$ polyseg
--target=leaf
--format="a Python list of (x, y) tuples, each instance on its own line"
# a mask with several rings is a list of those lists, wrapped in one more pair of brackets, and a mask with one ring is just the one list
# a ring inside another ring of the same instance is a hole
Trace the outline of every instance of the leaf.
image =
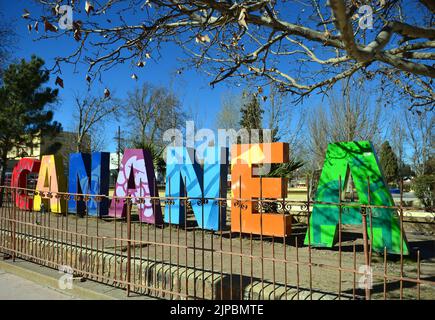
[(145, 66), (145, 62), (143, 61), (139, 61), (137, 64), (137, 66), (142, 68), (143, 67)]
[(145, 56), (147, 59), (150, 59), (151, 57), (149, 53), (146, 53)]
[(246, 22), (247, 11), (246, 8), (242, 8), (239, 15), (238, 20), (238, 24), (246, 29), (248, 29), (248, 26)]
[(263, 88), (261, 86), (257, 86), (257, 89), (258, 93), (261, 93), (259, 94), (263, 93)]
[(132, 74), (131, 78), (135, 80), (139, 79), (138, 78), (136, 74)]
[(90, 13), (90, 11), (94, 11), (94, 8), (91, 2), (87, 1), (85, 3), (85, 10), (88, 16)]
[(58, 28), (49, 22), (45, 18), (44, 23), (45, 32), (49, 31), (56, 32), (58, 31)]
[(82, 21), (80, 20), (74, 20), (73, 25), (73, 29), (81, 29), (82, 23)]
[(29, 32), (31, 32), (32, 28), (32, 26), (33, 25), (29, 24), (27, 26)]
[(91, 77), (87, 74), (85, 79), (87, 79), (85, 80), (89, 83), (91, 81)]
[(76, 41), (80, 41), (81, 39), (81, 33), (80, 29), (76, 29), (75, 31), (74, 29), (74, 35), (73, 33), (74, 38)]
[(30, 14), (28, 10), (26, 9), (24, 9), (24, 13), (22, 15), (23, 20), (24, 19), (28, 19), (30, 16)]
[(59, 11), (60, 5), (58, 4), (56, 4), (55, 8), (54, 6), (54, 11), (55, 15), (59, 15)]
[(37, 33), (39, 29), (39, 23), (37, 20), (34, 25), (34, 29)]
[(104, 93), (105, 98), (109, 98), (111, 93), (110, 92), (107, 88), (105, 88)]
[(55, 84), (61, 86), (59, 87), (64, 88), (64, 84), (63, 79), (61, 79), (58, 75), (55, 81)]
[(196, 43), (201, 43), (210, 42), (210, 39), (208, 35), (204, 35), (198, 34), (195, 39)]
[(79, 20), (73, 22), (73, 28), (74, 32), (73, 34), (74, 38), (76, 41), (80, 41), (81, 39), (81, 34), (82, 36), (81, 29), (82, 22)]

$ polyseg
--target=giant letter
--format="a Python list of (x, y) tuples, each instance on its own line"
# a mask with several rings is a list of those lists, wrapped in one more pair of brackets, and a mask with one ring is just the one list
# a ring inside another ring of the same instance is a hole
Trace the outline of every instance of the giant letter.
[[(66, 210), (66, 203), (62, 196), (57, 193), (66, 191), (66, 183), (64, 175), (64, 170), (62, 160), (60, 157), (53, 155), (44, 155), (41, 160), (41, 164), (37, 183), (36, 190), (38, 193), (34, 198), (33, 207), (35, 211), (41, 211), (41, 203), (43, 202), (46, 208), (50, 208), (51, 212), (58, 213), (64, 213)], [(50, 193), (55, 193), (48, 199), (41, 197), (41, 192)]]
[[(106, 152), (95, 152), (91, 154), (79, 153), (70, 154), (69, 163), (69, 174), (68, 193), (90, 194), (91, 196), (87, 204), (87, 214), (93, 216), (100, 216), (107, 215), (108, 207), (108, 198), (107, 198), (109, 187), (109, 162), (110, 154)], [(68, 212), (77, 213), (83, 214), (85, 212), (86, 204), (83, 200), (70, 199), (68, 203)], [(96, 195), (103, 195), (100, 201), (96, 201)]]
[(260, 178), (253, 176), (253, 169), (255, 165), (278, 163), (283, 163), (288, 162), (288, 144), (284, 143), (262, 143), (258, 144), (238, 144), (232, 146), (231, 159), (231, 176), (232, 180), (231, 187), (232, 194), (231, 217), (231, 231), (238, 232), (271, 235), (283, 237), (291, 233), (291, 217), (287, 215), (274, 213), (259, 213), (252, 199), (265, 198), (284, 198), (287, 193), (287, 179), (283, 178), (268, 177), (262, 178), (262, 184), (260, 187)]
[[(30, 173), (38, 173), (39, 171), (41, 162), (37, 159), (27, 158), (21, 158), (15, 166), (13, 170), (12, 178), (11, 183), (11, 187), (16, 188), (27, 188), (27, 175)], [(33, 199), (27, 196), (26, 191), (23, 192), (17, 192), (15, 201), (16, 205), (19, 209), (28, 210), (33, 210)]]
[[(343, 202), (341, 218), (342, 224), (352, 224), (357, 225), (362, 224), (361, 208), (354, 203), (382, 206), (394, 206), (394, 201), (388, 189), (378, 163), (373, 147), (369, 141), (361, 141), (357, 142), (342, 142), (329, 144), (315, 198), (316, 202), (326, 202), (339, 203), (339, 179), (342, 178), (342, 194), (350, 179), (353, 181), (358, 198), (357, 202), (351, 199), (350, 206), (346, 206), (346, 202)], [(336, 238), (337, 228), (340, 212), (339, 205), (314, 204), (309, 227), (310, 233), (305, 236), (305, 244), (321, 247), (332, 247)], [(372, 216), (373, 237), (372, 242), (373, 250), (380, 252), (386, 247), (388, 252), (396, 254), (401, 252), (400, 225), (395, 209), (385, 208), (371, 208)], [(408, 255), (408, 248), (403, 230), (403, 253)], [(368, 237), (371, 237), (369, 215), (367, 214)]]
[(167, 147), (167, 153), (166, 184), (166, 197), (173, 198), (173, 204), (165, 206), (165, 222), (176, 224), (184, 224), (185, 220), (185, 204), (179, 198), (187, 195), (190, 199), (193, 211), (198, 224), (202, 229), (217, 230), (221, 230), (225, 224), (226, 216), (226, 209), (215, 198), (226, 198), (227, 182), (227, 148), (205, 147), (204, 167), (203, 170), (196, 160), (194, 149), (182, 147)]
[[(157, 197), (158, 193), (156, 181), (152, 159), (149, 151), (140, 149), (125, 149), (117, 179), (114, 193), (109, 212), (109, 215), (115, 217), (126, 217), (126, 207), (125, 197), (132, 196), (132, 202), (137, 204), (139, 209), (139, 217), (140, 221), (155, 224), (161, 224), (163, 220), (159, 201), (151, 201), (151, 197)], [(142, 198), (140, 202), (138, 198)]]

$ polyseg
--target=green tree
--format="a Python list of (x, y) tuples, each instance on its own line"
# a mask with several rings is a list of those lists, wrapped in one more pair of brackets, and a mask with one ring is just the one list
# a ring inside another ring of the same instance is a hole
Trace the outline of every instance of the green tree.
[(421, 204), (425, 207), (425, 209), (432, 212), (434, 210), (435, 200), (435, 157), (430, 157), (425, 164), (425, 170), (422, 175), (416, 177), (413, 182), (413, 187), (416, 197), (420, 200)]
[(388, 183), (389, 183), (397, 179), (399, 175), (399, 169), (398, 160), (393, 150), (388, 141), (386, 141), (381, 145), (380, 156), (379, 161), (384, 175)]
[(42, 134), (47, 135), (56, 135), (61, 129), (61, 125), (53, 120), (53, 112), (46, 109), (46, 106), (56, 101), (58, 93), (58, 89), (52, 89), (43, 85), (49, 81), (49, 71), (42, 69), (45, 61), (32, 55), (31, 61), (27, 62), (23, 59), (18, 64), (12, 64), (4, 71), (3, 78), (3, 84), (0, 88), (0, 156), (1, 176), (0, 185), (4, 185), (8, 161), (12, 157), (11, 150), (15, 156), (25, 156), (26, 149), (34, 147)]
[[(240, 124), (241, 128), (247, 129), (249, 134), (250, 143), (263, 142), (262, 126), (263, 116), (264, 111), (261, 107), (259, 100), (255, 94), (251, 93), (243, 92), (243, 103), (240, 111), (241, 113)], [(251, 141), (253, 139), (251, 130), (259, 130), (259, 141)]]

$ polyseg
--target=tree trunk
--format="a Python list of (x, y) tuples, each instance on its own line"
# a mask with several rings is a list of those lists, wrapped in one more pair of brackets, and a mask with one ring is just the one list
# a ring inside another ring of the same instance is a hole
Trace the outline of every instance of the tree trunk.
[(77, 139), (76, 148), (76, 152), (79, 153), (81, 152), (82, 138), (82, 137), (80, 134)]
[(1, 159), (1, 163), (0, 182), (0, 207), (4, 206), (3, 205), (3, 203), (5, 191), (3, 187), (5, 186), (5, 181), (7, 166), (7, 157), (3, 156)]

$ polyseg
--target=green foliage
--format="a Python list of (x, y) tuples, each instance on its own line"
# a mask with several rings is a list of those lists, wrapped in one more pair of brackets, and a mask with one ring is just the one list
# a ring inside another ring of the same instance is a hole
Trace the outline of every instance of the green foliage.
[[(241, 114), (240, 127), (248, 130), (255, 129), (262, 129), (263, 114), (264, 112), (260, 106), (260, 102), (255, 94), (251, 93), (244, 93), (244, 102), (240, 110)], [(261, 131), (259, 137), (260, 141), (258, 142), (263, 142)], [(251, 139), (250, 132), (249, 134)]]
[(159, 172), (164, 176), (164, 175), (166, 168), (166, 163), (163, 157), (163, 153), (164, 149), (162, 149), (152, 143), (147, 142), (143, 143), (137, 140), (132, 142), (132, 146), (133, 148), (142, 149), (146, 150), (150, 152), (154, 167)]
[(427, 209), (434, 209), (435, 199), (435, 174), (431, 174), (429, 175), (422, 175), (414, 179), (413, 186), (416, 197), (420, 200), (423, 206)]
[(380, 165), (382, 169), (382, 171), (388, 183), (393, 181), (397, 179), (399, 175), (399, 169), (398, 160), (388, 141), (386, 141), (382, 144), (381, 148), (379, 162), (380, 160)]
[(303, 166), (304, 162), (292, 159), (288, 162), (275, 165), (272, 165), (272, 168), (268, 176), (273, 177), (282, 177), (290, 179), (293, 177), (293, 172), (299, 168)]
[(434, 210), (435, 202), (435, 157), (431, 157), (425, 164), (425, 169), (424, 174), (419, 176), (414, 179), (413, 183), (413, 187), (416, 197), (420, 200), (422, 204), (427, 210), (432, 211)]
[(45, 135), (55, 134), (59, 132), (61, 128), (59, 123), (53, 121), (53, 112), (45, 109), (47, 105), (55, 102), (58, 94), (58, 90), (43, 86), (49, 81), (49, 71), (42, 69), (45, 61), (32, 55), (31, 61), (27, 62), (23, 59), (20, 63), (12, 64), (4, 71), (3, 78), (3, 85), (0, 89), (0, 163), (4, 172), (8, 158), (8, 152), (14, 149), (19, 150), (35, 146), (35, 138), (40, 137), (41, 133)]
[(415, 175), (415, 171), (414, 173), (410, 165), (402, 162), (400, 167), (399, 170), (399, 177), (408, 178)]

